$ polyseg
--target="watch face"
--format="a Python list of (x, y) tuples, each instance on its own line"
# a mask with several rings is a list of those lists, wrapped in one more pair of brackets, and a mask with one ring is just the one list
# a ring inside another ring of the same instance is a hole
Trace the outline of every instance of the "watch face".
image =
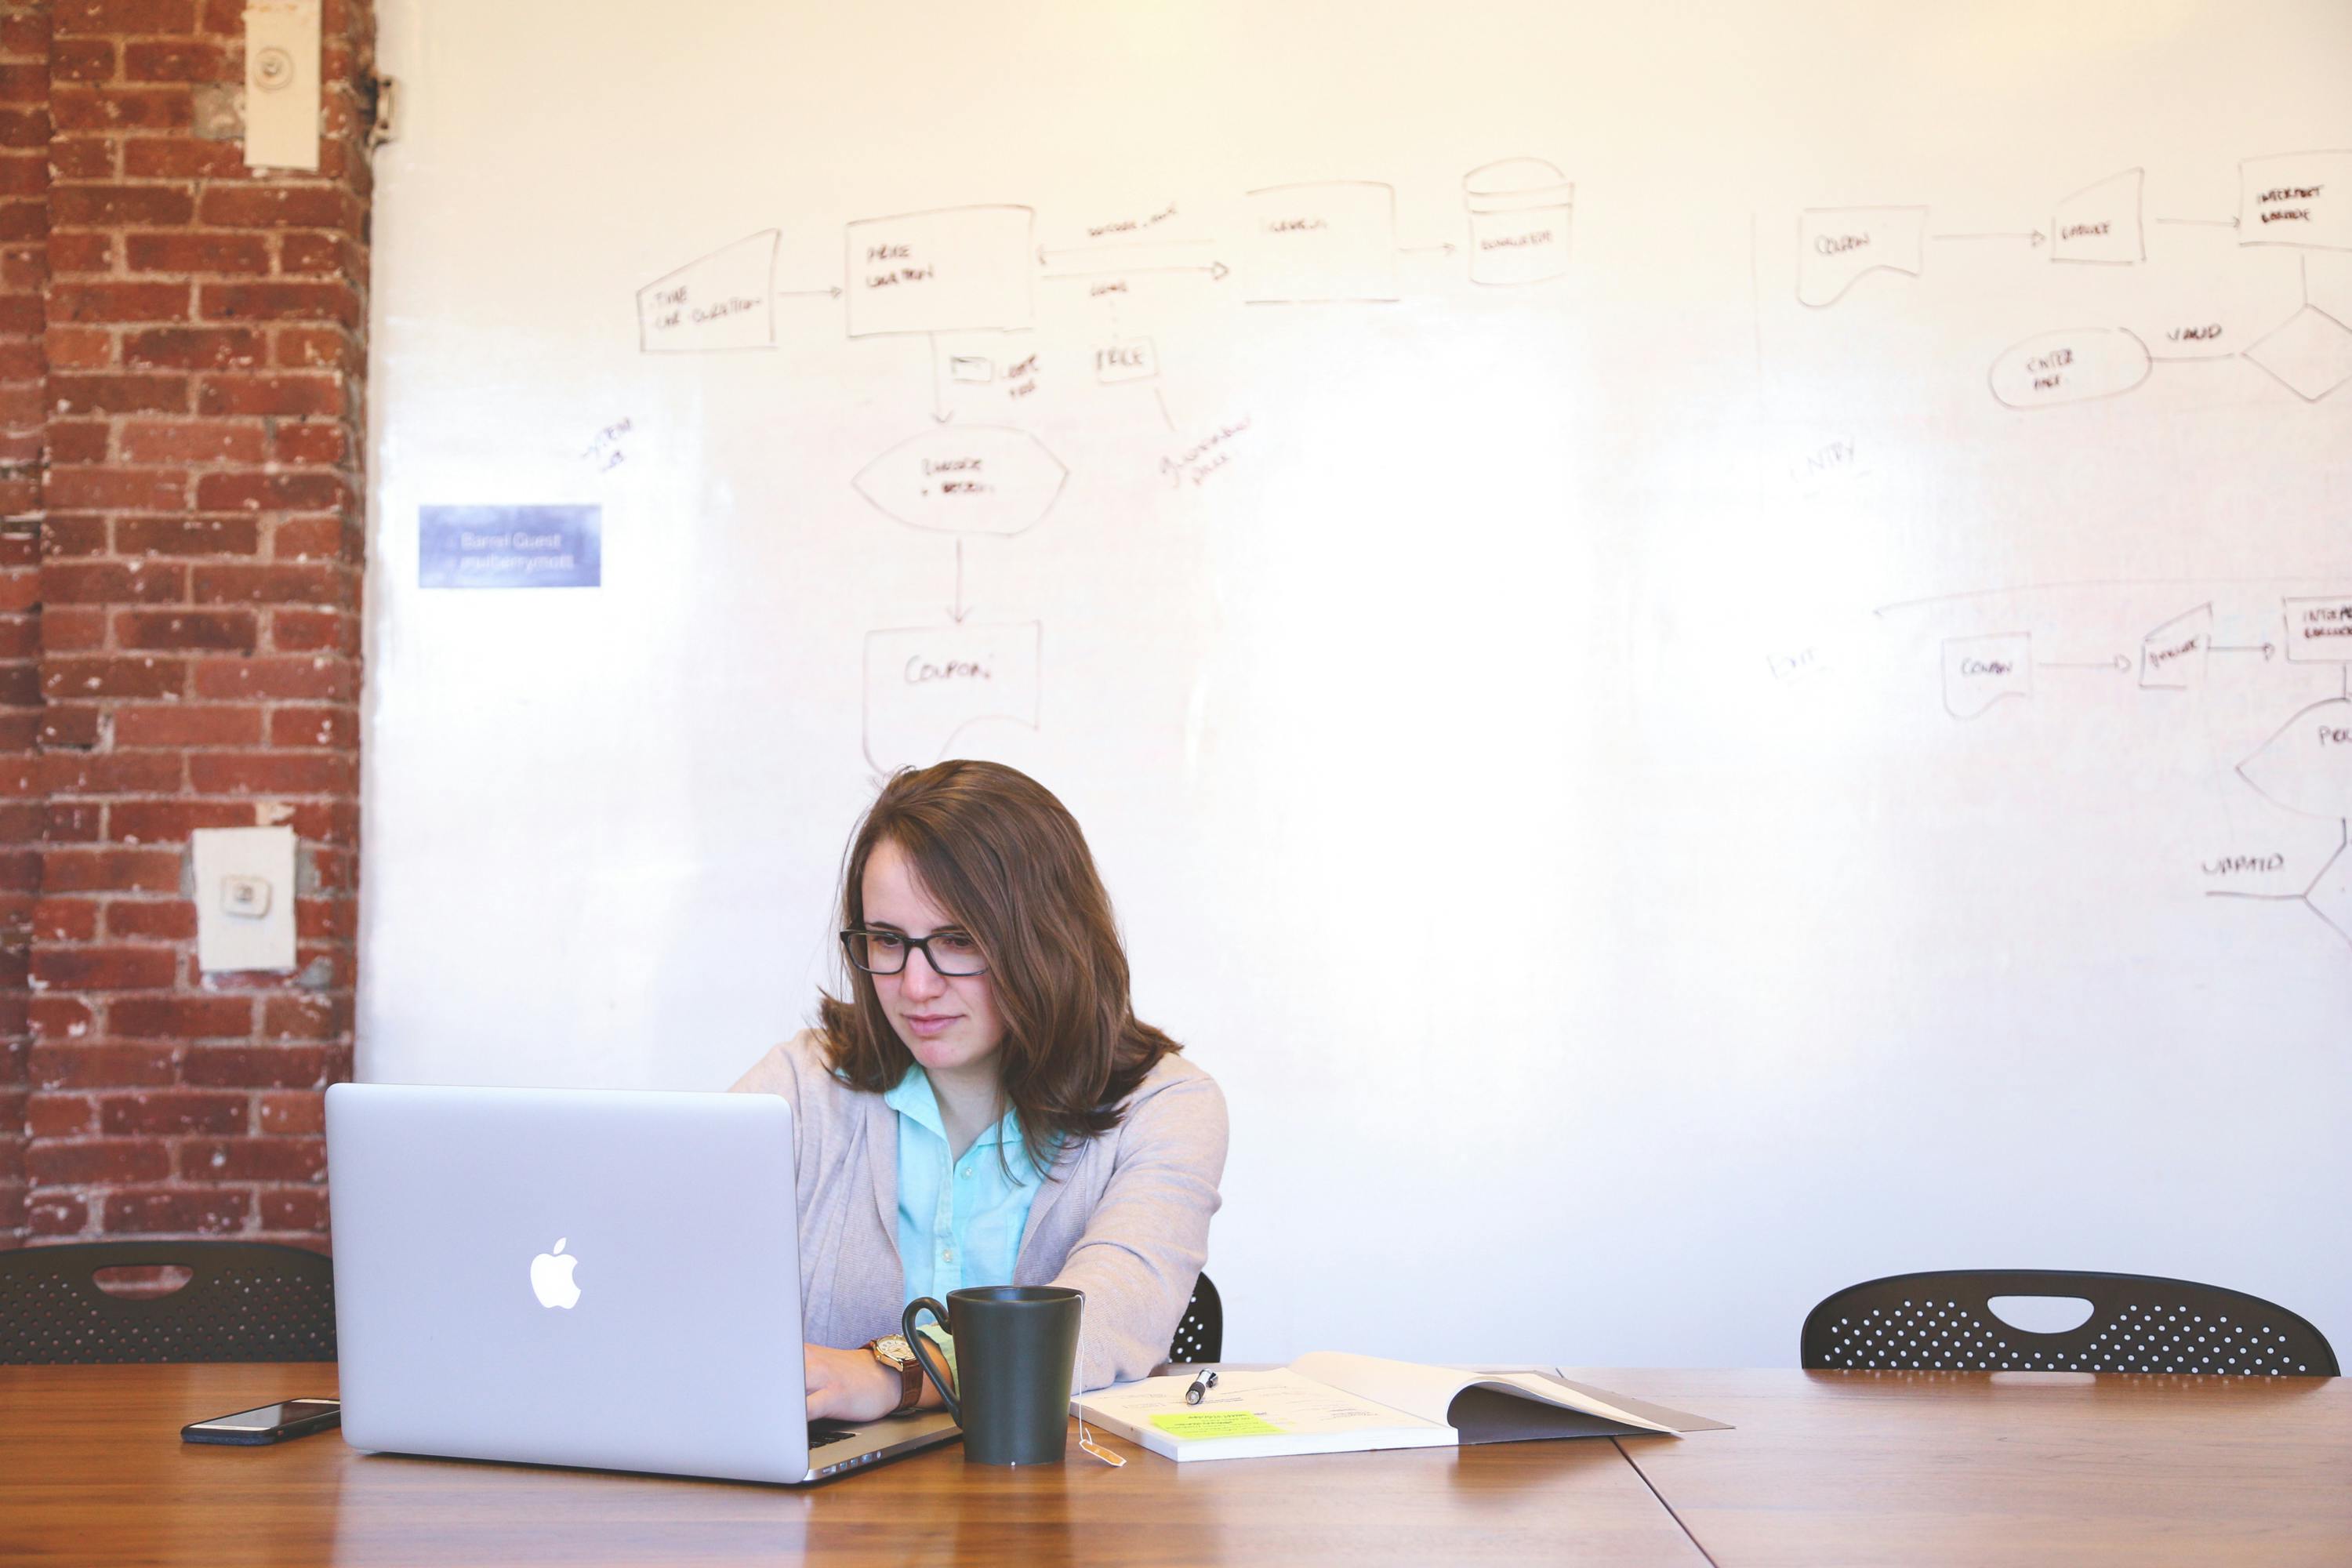
[(903, 1336), (895, 1334), (877, 1339), (872, 1346), (877, 1355), (897, 1365), (901, 1365), (914, 1359), (911, 1349)]

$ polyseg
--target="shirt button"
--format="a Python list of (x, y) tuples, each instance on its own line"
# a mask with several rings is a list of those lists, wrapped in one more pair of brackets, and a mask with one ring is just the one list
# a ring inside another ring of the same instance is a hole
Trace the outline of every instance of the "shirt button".
[(942, 1250), (942, 1260), (951, 1264), (956, 1261), (956, 1254), (954, 1248), (950, 1247)]
[(966, 1165), (959, 1170), (958, 1173), (960, 1178), (968, 1179), (972, 1175), (971, 1166)]

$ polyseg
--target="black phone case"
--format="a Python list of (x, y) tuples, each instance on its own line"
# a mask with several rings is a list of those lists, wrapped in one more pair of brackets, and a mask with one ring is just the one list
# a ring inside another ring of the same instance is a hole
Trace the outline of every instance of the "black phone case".
[(341, 1413), (338, 1409), (319, 1413), (275, 1428), (247, 1430), (223, 1429), (203, 1430), (204, 1423), (194, 1423), (183, 1428), (182, 1436), (185, 1442), (230, 1446), (267, 1446), (300, 1437), (339, 1426)]

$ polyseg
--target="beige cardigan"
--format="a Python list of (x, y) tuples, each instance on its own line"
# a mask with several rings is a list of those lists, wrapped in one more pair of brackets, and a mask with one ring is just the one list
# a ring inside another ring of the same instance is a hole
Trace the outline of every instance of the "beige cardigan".
[[(1181, 1057), (1163, 1057), (1128, 1101), (1117, 1129), (1063, 1150), (1032, 1204), (1012, 1283), (1074, 1286), (1087, 1296), (1074, 1386), (1085, 1391), (1144, 1375), (1164, 1360), (1202, 1263), (1227, 1148), (1226, 1106), (1214, 1080)], [(825, 1067), (816, 1034), (807, 1030), (771, 1050), (733, 1086), (734, 1091), (779, 1093), (793, 1105), (804, 1336), (818, 1344), (851, 1348), (898, 1330), (906, 1286), (897, 1246), (897, 1115), (879, 1096), (844, 1084)]]

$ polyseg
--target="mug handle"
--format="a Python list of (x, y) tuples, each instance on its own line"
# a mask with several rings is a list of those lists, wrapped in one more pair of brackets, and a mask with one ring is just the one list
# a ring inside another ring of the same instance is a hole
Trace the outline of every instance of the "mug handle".
[(902, 1336), (926, 1375), (940, 1394), (951, 1417), (961, 1426), (962, 1418), (959, 1402), (941, 1366), (934, 1366), (931, 1356), (939, 1353), (936, 1346), (918, 1331), (915, 1321), (919, 1312), (928, 1309), (943, 1328), (949, 1324), (948, 1311), (938, 1300), (926, 1297), (911, 1301), (902, 1312)]

